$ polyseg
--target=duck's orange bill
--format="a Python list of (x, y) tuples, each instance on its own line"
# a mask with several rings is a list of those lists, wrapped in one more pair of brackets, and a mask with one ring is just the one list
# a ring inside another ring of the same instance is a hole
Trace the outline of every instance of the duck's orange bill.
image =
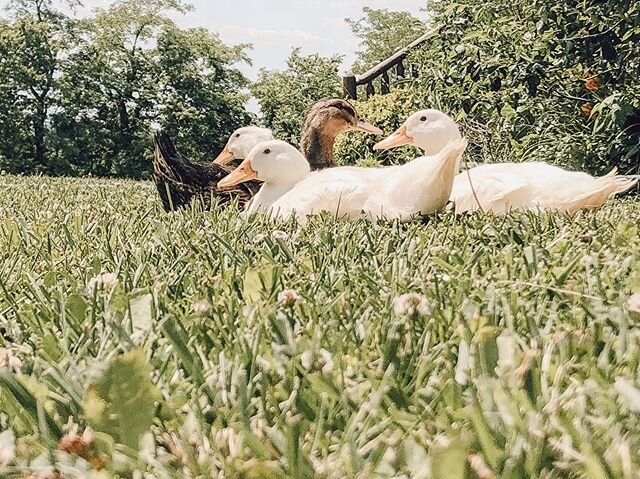
[(218, 183), (218, 187), (222, 188), (231, 187), (250, 180), (257, 178), (257, 173), (252, 167), (251, 163), (249, 159), (245, 159), (240, 165), (227, 176), (222, 180)]
[(228, 146), (225, 146), (221, 153), (218, 156), (213, 162), (214, 164), (221, 165), (225, 165), (231, 161), (235, 159), (235, 155), (229, 150)]
[(413, 138), (407, 134), (406, 126), (404, 125), (391, 135), (385, 139), (374, 145), (374, 150), (383, 150), (397, 147), (413, 143)]

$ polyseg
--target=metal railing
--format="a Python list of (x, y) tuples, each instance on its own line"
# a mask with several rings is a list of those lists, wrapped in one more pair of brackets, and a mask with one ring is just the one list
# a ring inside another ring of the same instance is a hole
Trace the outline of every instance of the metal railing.
[[(366, 85), (367, 98), (375, 94), (374, 80), (380, 78), (380, 93), (384, 95), (390, 93), (390, 81), (389, 72), (395, 67), (396, 73), (400, 78), (406, 78), (406, 70), (404, 62), (411, 51), (421, 46), (430, 39), (438, 35), (439, 31), (436, 28), (426, 33), (416, 40), (407, 46), (361, 75), (350, 75), (343, 77), (343, 86), (345, 96), (350, 99), (357, 100), (358, 94), (357, 90), (359, 86)], [(417, 78), (417, 70), (412, 68), (412, 76)]]

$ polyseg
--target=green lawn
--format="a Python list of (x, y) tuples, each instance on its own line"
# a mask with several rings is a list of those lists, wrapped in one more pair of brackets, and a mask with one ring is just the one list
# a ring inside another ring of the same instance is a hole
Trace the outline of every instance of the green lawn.
[(577, 216), (517, 214), (506, 217), (444, 215), (427, 224), (347, 223), (318, 218), (303, 230), (290, 223), (273, 225), (259, 218), (246, 222), (233, 208), (204, 214), (196, 210), (167, 215), (162, 211), (152, 183), (5, 177), (0, 177), (0, 327), (0, 458), (0, 477), (22, 478), (56, 463), (61, 475), (47, 478), (122, 477), (144, 477), (261, 478), (637, 478), (640, 465), (640, 316), (626, 310), (625, 303), (640, 287), (640, 201), (628, 199)]

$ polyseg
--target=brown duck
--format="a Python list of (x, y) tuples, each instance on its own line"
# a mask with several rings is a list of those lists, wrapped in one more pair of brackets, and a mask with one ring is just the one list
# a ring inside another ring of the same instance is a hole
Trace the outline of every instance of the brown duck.
[[(198, 198), (205, 209), (209, 209), (214, 199), (220, 204), (225, 204), (236, 198), (241, 208), (257, 192), (261, 185), (257, 180), (226, 188), (219, 188), (217, 184), (233, 170), (225, 165), (234, 159), (244, 159), (243, 153), (250, 149), (246, 145), (252, 141), (258, 143), (264, 139), (258, 134), (245, 139), (251, 132), (248, 127), (234, 132), (223, 150), (213, 163), (203, 163), (192, 160), (178, 153), (173, 143), (165, 132), (157, 132), (154, 137), (155, 150), (154, 159), (154, 179), (165, 210), (169, 212), (189, 205), (194, 198)], [(338, 135), (347, 131), (359, 131), (376, 134), (382, 134), (381, 130), (359, 119), (357, 113), (351, 104), (341, 99), (326, 99), (318, 102), (309, 109), (303, 121), (300, 150), (308, 160), (313, 171), (335, 166), (333, 155), (334, 142)], [(239, 140), (243, 140), (245, 148), (233, 147)]]

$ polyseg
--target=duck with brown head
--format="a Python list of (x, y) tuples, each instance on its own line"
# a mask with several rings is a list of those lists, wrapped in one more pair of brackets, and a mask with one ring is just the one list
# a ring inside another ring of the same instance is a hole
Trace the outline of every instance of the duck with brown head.
[(335, 166), (334, 157), (334, 146), (336, 138), (341, 134), (348, 131), (359, 131), (372, 134), (383, 134), (382, 130), (360, 119), (354, 107), (347, 101), (340, 99), (325, 99), (318, 102), (311, 107), (304, 119), (301, 137), (301, 151), (308, 160), (312, 170), (319, 170)]

